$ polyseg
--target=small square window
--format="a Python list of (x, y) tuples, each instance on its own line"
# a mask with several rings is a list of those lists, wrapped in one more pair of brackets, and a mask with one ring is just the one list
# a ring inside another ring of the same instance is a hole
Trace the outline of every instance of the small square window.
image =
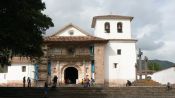
[(26, 72), (26, 66), (22, 66), (22, 72)]
[(114, 68), (117, 68), (117, 64), (119, 63), (114, 63)]
[(121, 55), (121, 49), (117, 49), (117, 54), (120, 55)]

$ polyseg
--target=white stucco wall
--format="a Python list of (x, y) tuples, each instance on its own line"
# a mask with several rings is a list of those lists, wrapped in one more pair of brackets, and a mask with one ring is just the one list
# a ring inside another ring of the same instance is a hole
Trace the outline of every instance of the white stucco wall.
[[(0, 80), (1, 78), (0, 83), (8, 81), (15, 80), (15, 81), (18, 80), (23, 80), (24, 75), (25, 76), (27, 80), (27, 77), (30, 77), (32, 81), (34, 78), (34, 65), (26, 64), (13, 64), (10, 66), (8, 66), (8, 72), (6, 73), (0, 73)], [(26, 72), (22, 72), (22, 66), (26, 66)]]
[[(85, 34), (81, 32), (77, 29), (73, 27), (70, 27), (66, 29), (56, 35), (57, 36), (87, 36)], [(68, 32), (73, 31), (75, 33), (73, 35), (69, 35), (71, 34)]]
[(0, 83), (6, 83), (7, 82), (6, 77), (6, 73), (0, 73)]
[[(135, 80), (135, 69), (136, 57), (136, 53), (135, 42), (132, 43), (124, 42), (111, 41), (106, 45), (105, 56), (105, 79), (110, 81), (110, 80), (114, 81), (118, 81), (119, 84), (123, 84), (125, 80), (126, 83), (126, 80), (131, 80), (131, 81)], [(121, 55), (118, 55), (117, 53), (117, 49), (121, 49)], [(117, 63), (117, 68), (114, 68), (114, 63)]]
[[(126, 20), (122, 19), (124, 20), (120, 19), (116, 20), (112, 19), (97, 19), (96, 22), (94, 34), (95, 36), (107, 39), (131, 39), (131, 26), (129, 18), (128, 20), (124, 19)], [(123, 26), (123, 31), (122, 33), (118, 33), (117, 28), (117, 24), (118, 22), (122, 22)], [(105, 33), (105, 31), (104, 26), (105, 22), (109, 22), (110, 24), (110, 33)]]
[[(132, 40), (131, 31), (131, 21), (128, 19), (97, 19), (96, 22), (94, 33), (95, 36), (100, 37), (105, 39), (109, 39), (109, 41), (106, 46), (105, 49), (105, 62), (104, 60), (105, 66), (105, 81), (109, 83), (109, 87), (111, 85), (125, 85), (125, 84), (127, 80), (134, 81), (136, 77), (136, 72), (135, 68), (136, 60), (136, 49), (135, 45), (136, 41)], [(106, 21), (110, 23), (110, 33), (105, 33), (104, 25)], [(120, 34), (117, 30), (117, 24), (118, 22), (122, 22), (123, 28), (122, 27), (123, 32), (121, 33)], [(117, 52), (118, 49), (121, 49), (121, 55), (118, 55)], [(114, 63), (117, 63), (117, 68), (114, 68)], [(119, 40), (120, 39), (125, 39), (123, 40)], [(115, 40), (116, 38), (117, 40)]]
[(172, 67), (161, 71), (155, 72), (152, 76), (151, 74), (152, 79), (162, 84), (167, 84), (167, 82), (170, 82), (171, 84), (175, 84), (175, 67)]

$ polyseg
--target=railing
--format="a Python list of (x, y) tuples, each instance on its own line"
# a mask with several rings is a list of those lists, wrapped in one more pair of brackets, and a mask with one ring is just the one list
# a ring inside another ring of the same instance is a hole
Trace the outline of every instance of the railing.
[[(157, 71), (151, 70), (142, 70), (141, 74), (144, 74), (142, 75), (147, 74), (152, 74)], [(140, 74), (138, 70), (137, 73), (138, 74)]]
[(63, 56), (68, 55), (72, 56), (70, 55), (75, 55), (73, 56), (78, 55), (91, 55), (90, 52), (77, 52), (73, 53), (61, 52), (48, 52), (49, 57), (50, 56), (55, 55)]
[(84, 59), (93, 60), (94, 58), (94, 56), (89, 52), (76, 52), (71, 54), (66, 52), (48, 52), (48, 56), (53, 59)]

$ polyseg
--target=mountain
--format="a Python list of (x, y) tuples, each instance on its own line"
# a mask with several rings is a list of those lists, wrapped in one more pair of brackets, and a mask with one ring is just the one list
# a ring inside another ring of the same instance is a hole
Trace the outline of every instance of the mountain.
[(169, 61), (157, 60), (149, 60), (148, 62), (158, 63), (160, 66), (161, 70), (164, 69), (174, 66), (175, 66), (175, 63)]

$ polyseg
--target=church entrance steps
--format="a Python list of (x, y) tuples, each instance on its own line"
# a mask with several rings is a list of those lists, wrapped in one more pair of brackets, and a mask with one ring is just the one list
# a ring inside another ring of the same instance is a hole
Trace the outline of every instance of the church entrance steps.
[(134, 86), (161, 86), (161, 84), (160, 83), (153, 80), (145, 79), (141, 79), (143, 80), (137, 80), (132, 83)]
[[(129, 87), (115, 87), (111, 88), (93, 87), (86, 88), (80, 87), (57, 87), (56, 89), (50, 88), (49, 87), (49, 92), (48, 94), (49, 98), (175, 98), (175, 88), (170, 89), (172, 90), (166, 90), (168, 89), (164, 86), (165, 87), (138, 87), (133, 86)], [(0, 98), (43, 98), (44, 91), (43, 88), (21, 88), (23, 87), (15, 88), (10, 87), (4, 88), (6, 87), (1, 87), (0, 90)]]

